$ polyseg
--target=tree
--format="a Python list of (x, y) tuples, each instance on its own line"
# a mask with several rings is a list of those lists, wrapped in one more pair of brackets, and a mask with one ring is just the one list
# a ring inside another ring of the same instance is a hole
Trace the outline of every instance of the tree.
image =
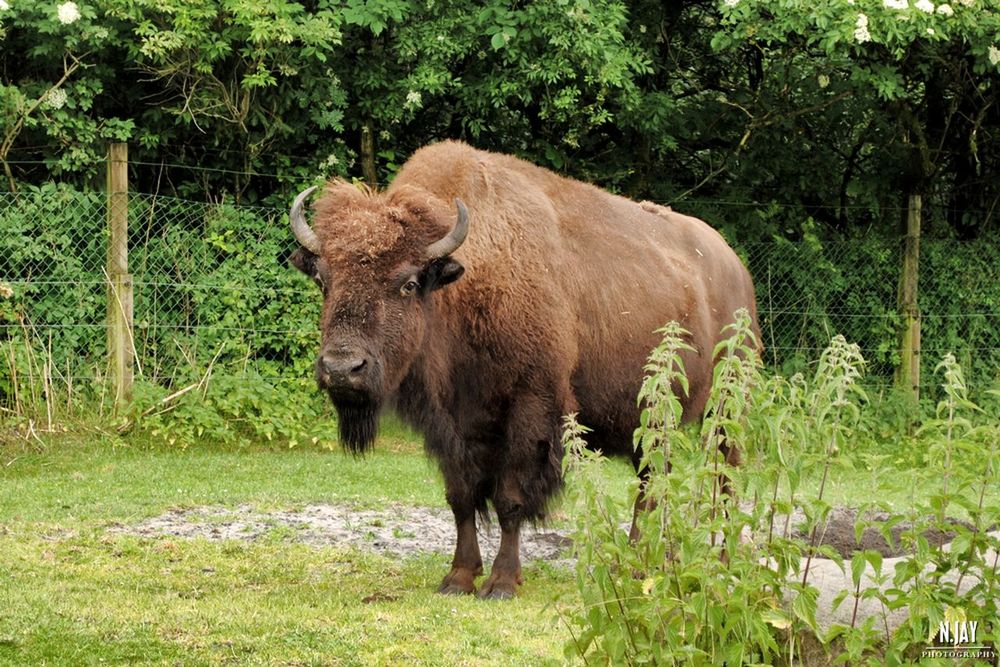
[(0, 117), (3, 121), (0, 157), (9, 188), (16, 191), (17, 183), (10, 159), (11, 152), (23, 144), (55, 142), (60, 149), (43, 160), (51, 174), (80, 171), (92, 176), (106, 141), (128, 139), (135, 124), (130, 118), (103, 113), (102, 97), (105, 92), (108, 50), (116, 40), (117, 26), (98, 24), (95, 9), (67, 2), (57, 5), (46, 3), (29, 3), (22, 6), (4, 0), (0, 8), (0, 43), (2, 47), (3, 76), (0, 80)]
[[(748, 132), (791, 118), (834, 110), (834, 118), (848, 118), (851, 126), (833, 134), (849, 141), (835, 152), (843, 156), (840, 199), (864, 190), (863, 180), (876, 197), (887, 188), (899, 195), (932, 194), (945, 204), (970, 201), (970, 186), (998, 168), (994, 143), (998, 129), (995, 110), (1000, 73), (1000, 50), (995, 42), (1000, 31), (1000, 13), (972, 0), (936, 5), (929, 0), (840, 1), (818, 5), (807, 2), (768, 3), (757, 0), (725, 0), (722, 23), (712, 42), (719, 51), (744, 51), (762, 59), (763, 77), (773, 79), (739, 105), (748, 117)], [(985, 216), (967, 215), (950, 219), (962, 237), (974, 236), (985, 221)], [(878, 174), (889, 173), (891, 178), (878, 184)], [(994, 200), (1000, 191), (988, 187)], [(860, 173), (867, 160), (869, 174)]]

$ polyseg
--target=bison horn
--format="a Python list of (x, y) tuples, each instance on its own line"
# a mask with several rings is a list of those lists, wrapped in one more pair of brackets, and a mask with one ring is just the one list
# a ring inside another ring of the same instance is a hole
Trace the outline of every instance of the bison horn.
[(305, 218), (302, 208), (305, 201), (317, 188), (313, 186), (301, 192), (296, 198), (293, 203), (290, 214), (290, 223), (294, 235), (303, 248), (315, 255), (320, 255), (320, 241), (316, 234), (311, 228)]
[(455, 198), (455, 202), (457, 210), (457, 220), (452, 230), (444, 237), (428, 246), (426, 250), (426, 255), (428, 259), (435, 259), (443, 257), (452, 253), (459, 248), (466, 239), (469, 229), (469, 218), (467, 209), (465, 205), (459, 198)]

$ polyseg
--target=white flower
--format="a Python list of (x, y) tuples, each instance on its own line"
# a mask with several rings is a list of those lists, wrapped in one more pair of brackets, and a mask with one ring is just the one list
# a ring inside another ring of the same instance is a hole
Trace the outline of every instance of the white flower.
[(10, 7), (7, 1), (5, 0), (0, 0), (0, 11), (6, 11), (10, 9)]
[(639, 26), (639, 30), (641, 34), (645, 34), (647, 31), (647, 26), (642, 24)]
[(926, 13), (934, 13), (935, 9), (934, 4), (929, 0), (918, 0), (915, 4), (916, 8)]
[(334, 154), (330, 154), (322, 163), (323, 166), (332, 167), (339, 163), (338, 157)]
[(404, 106), (407, 107), (420, 108), (422, 101), (422, 96), (420, 92), (416, 91), (409, 91), (406, 96), (406, 100)]
[(59, 21), (64, 24), (69, 25), (81, 18), (81, 15), (78, 7), (76, 3), (71, 1), (72, 2), (66, 2), (58, 6), (57, 11)]
[(987, 56), (992, 65), (997, 65), (1000, 61), (1000, 48), (992, 44), (988, 49)]
[(943, 4), (937, 7), (937, 13), (948, 17), (953, 16), (954, 12), (951, 6), (947, 4)]
[[(0, 298), (9, 298), (13, 297), (14, 293), (10, 286), (5, 283), (0, 283)], [(1, 3), (4, 0), (0, 0)]]
[(44, 101), (44, 105), (49, 108), (56, 110), (62, 108), (65, 104), (68, 98), (67, 94), (61, 87), (53, 90), (49, 91)]
[(934, 29), (932, 28), (927, 28), (926, 33), (927, 31), (927, 34), (932, 36), (936, 34)]
[(852, 6), (855, 4), (855, 0), (847, 0), (847, 4)]
[(740, 0), (724, 0), (724, 4), (729, 7), (734, 7), (738, 5)]
[(883, 0), (883, 3), (886, 8), (893, 9), (904, 10), (908, 8), (908, 0)]
[(961, 5), (968, 7), (973, 7), (975, 4), (975, 0), (958, 0)]
[(818, 84), (821, 89), (824, 89), (829, 86), (830, 82), (830, 77), (824, 74), (820, 74), (817, 78)]
[(871, 41), (871, 36), (868, 29), (868, 17), (864, 14), (859, 14), (856, 23), (856, 28), (854, 32), (854, 38), (859, 43), (863, 43)]

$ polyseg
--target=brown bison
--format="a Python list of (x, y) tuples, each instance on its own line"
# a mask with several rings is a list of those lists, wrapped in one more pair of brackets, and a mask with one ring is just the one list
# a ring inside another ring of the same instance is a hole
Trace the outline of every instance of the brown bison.
[(524, 520), (538, 520), (561, 484), (561, 417), (574, 411), (592, 430), (587, 443), (609, 454), (630, 456), (635, 463), (632, 434), (639, 421), (636, 397), (646, 356), (658, 341), (656, 330), (673, 319), (689, 330), (695, 351), (684, 359), (691, 388), (685, 400), (686, 419), (697, 418), (703, 410), (712, 379), (713, 349), (739, 307), (755, 312), (754, 290), (747, 269), (719, 234), (703, 222), (659, 206), (641, 205), (506, 155), (488, 153), (451, 140), (417, 150), (385, 192), (368, 191), (339, 180), (329, 183), (316, 203), (313, 226), (306, 222), (302, 206), (314, 187), (298, 195), (289, 217), (300, 246), (291, 262), (320, 286), (324, 299), (316, 377), (337, 408), (342, 442), (353, 452), (363, 451), (375, 441), (378, 411), (391, 407), (425, 436), (425, 448), (439, 463), (458, 532), (452, 567), (439, 588), (444, 593), (473, 593), (482, 566), (475, 519), (491, 503), (498, 517), (502, 541), (489, 576), (478, 591), (482, 597), (510, 598), (522, 580), (518, 536)]

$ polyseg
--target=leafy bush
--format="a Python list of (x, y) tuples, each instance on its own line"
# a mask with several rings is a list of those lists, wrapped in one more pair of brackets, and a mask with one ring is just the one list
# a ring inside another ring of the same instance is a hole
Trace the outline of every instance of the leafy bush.
[(238, 445), (245, 445), (264, 440), (291, 447), (306, 443), (330, 447), (336, 440), (336, 421), (328, 402), (316, 391), (312, 381), (303, 380), (275, 383), (253, 374), (240, 377), (223, 375), (216, 378), (205, 377), (172, 393), (158, 385), (142, 382), (137, 385), (131, 413), (121, 425), (120, 430), (124, 431), (135, 425), (166, 444), (186, 447), (207, 441)]
[[(791, 241), (780, 236), (760, 241), (734, 242), (755, 279), (766, 362), (786, 375), (807, 370), (835, 331), (858, 344), (867, 359), (868, 385), (890, 385), (899, 359), (899, 334), (903, 323), (895, 307), (901, 252), (899, 244), (875, 238), (822, 240), (814, 224), (805, 224), (799, 241)], [(937, 399), (937, 387), (926, 379), (932, 377), (932, 361), (952, 350), (970, 375), (970, 384), (981, 397), (989, 387), (1000, 384), (1000, 290), (1000, 248), (995, 244), (924, 240), (921, 249), (919, 295), (924, 392)]]

